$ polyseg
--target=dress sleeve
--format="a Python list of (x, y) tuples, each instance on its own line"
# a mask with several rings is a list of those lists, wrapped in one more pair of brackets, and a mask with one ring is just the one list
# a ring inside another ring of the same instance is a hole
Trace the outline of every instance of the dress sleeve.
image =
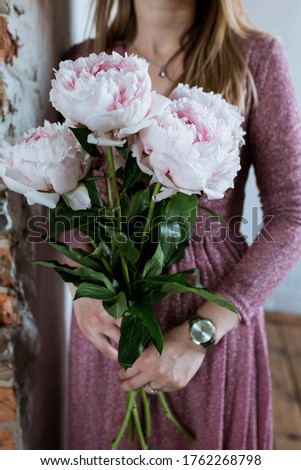
[(263, 303), (272, 290), (285, 276), (301, 256), (301, 121), (297, 101), (282, 46), (274, 39), (268, 39), (257, 53), (256, 68), (253, 72), (258, 93), (258, 103), (251, 111), (247, 135), (247, 142), (255, 172), (264, 218), (267, 222), (243, 257), (226, 277), (220, 281), (217, 290), (232, 302), (247, 323)]

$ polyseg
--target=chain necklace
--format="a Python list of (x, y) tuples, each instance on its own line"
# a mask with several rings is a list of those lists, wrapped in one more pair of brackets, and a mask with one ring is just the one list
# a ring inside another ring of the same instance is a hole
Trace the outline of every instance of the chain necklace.
[(133, 48), (137, 51), (140, 56), (144, 57), (146, 61), (155, 66), (159, 68), (158, 76), (163, 79), (165, 78), (169, 79), (168, 75), (167, 74), (167, 68), (168, 66), (180, 52), (181, 50), (180, 48), (175, 52), (165, 64), (161, 65), (146, 57), (137, 47), (138, 46), (133, 45)]

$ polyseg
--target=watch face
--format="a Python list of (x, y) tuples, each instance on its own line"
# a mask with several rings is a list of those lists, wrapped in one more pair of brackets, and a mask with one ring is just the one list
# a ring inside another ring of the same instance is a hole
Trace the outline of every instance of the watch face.
[(215, 334), (215, 328), (212, 322), (208, 320), (203, 319), (199, 319), (194, 322), (191, 326), (190, 330), (190, 334), (191, 338), (194, 343), (199, 344), (207, 343), (212, 340)]

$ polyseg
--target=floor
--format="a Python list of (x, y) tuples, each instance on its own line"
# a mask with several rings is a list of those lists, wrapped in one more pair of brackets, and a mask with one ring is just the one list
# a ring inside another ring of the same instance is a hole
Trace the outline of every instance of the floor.
[(301, 316), (288, 315), (270, 312), (266, 314), (266, 323), (268, 339), (273, 387), (274, 440), (274, 448), (280, 450), (301, 450)]

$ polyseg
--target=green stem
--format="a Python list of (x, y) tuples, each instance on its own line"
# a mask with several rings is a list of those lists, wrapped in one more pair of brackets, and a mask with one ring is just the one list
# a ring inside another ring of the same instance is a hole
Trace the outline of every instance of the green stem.
[(157, 395), (165, 413), (167, 419), (184, 435), (187, 439), (192, 441), (196, 438), (190, 433), (185, 428), (173, 415), (166, 401), (163, 393), (158, 391), (158, 395)]
[(108, 204), (110, 209), (114, 208), (113, 207), (113, 202), (112, 191), (110, 181), (110, 176), (105, 176), (106, 189), (108, 200)]
[(127, 406), (125, 418), (122, 424), (118, 434), (113, 440), (112, 443), (112, 450), (114, 450), (118, 449), (119, 444), (126, 430), (130, 420), (133, 410), (134, 406), (136, 406), (136, 401), (135, 401), (137, 393), (136, 391), (132, 391), (127, 393)]
[(141, 242), (141, 251), (142, 251), (144, 243), (145, 243), (147, 235), (148, 234), (150, 230), (150, 226), (153, 218), (155, 208), (156, 200), (155, 202), (155, 197), (159, 192), (161, 187), (161, 183), (157, 182), (154, 188), (154, 190), (151, 199), (147, 216), (147, 219), (143, 230)]
[[(107, 147), (107, 157), (109, 165), (110, 173), (112, 180), (115, 207), (117, 220), (117, 227), (120, 232), (122, 230), (121, 213), (121, 208), (119, 191), (116, 174), (113, 155), (112, 147)], [(121, 264), (124, 278), (127, 289), (130, 291), (130, 279), (128, 269), (125, 258), (124, 254), (120, 251)]]
[(149, 400), (144, 389), (142, 387), (140, 391), (143, 405), (145, 420), (146, 439), (151, 437), (151, 421), (150, 404)]
[(110, 274), (113, 276), (114, 274), (108, 262), (105, 258), (106, 257), (100, 256), (100, 259), (103, 264), (105, 268), (108, 272)]
[(97, 249), (98, 247), (97, 243), (93, 240), (91, 236), (89, 236), (90, 241), (95, 251)]
[(124, 253), (120, 252), (121, 263), (122, 265), (123, 274), (126, 286), (129, 292), (130, 292), (131, 288), (129, 273), (125, 258)]
[(140, 444), (141, 449), (144, 450), (148, 450), (148, 447), (145, 441), (141, 425), (138, 411), (136, 403), (136, 400), (134, 400), (134, 405), (132, 409), (132, 412), (136, 428), (138, 437)]
[[(113, 272), (109, 264), (105, 258), (104, 256), (100, 256), (100, 259), (102, 262), (107, 271), (112, 275), (113, 275)], [(98, 246), (96, 242), (89, 236), (90, 241), (95, 251), (98, 247)]]
[[(131, 412), (130, 418), (128, 422), (127, 428), (128, 430), (128, 442), (131, 443), (133, 442), (133, 435), (134, 431), (133, 426), (133, 417)], [(127, 393), (126, 396), (126, 404), (128, 407), (129, 399), (129, 393)]]
[(117, 219), (117, 226), (120, 231), (121, 231), (121, 211), (120, 198), (119, 191), (116, 174), (113, 155), (112, 147), (107, 147), (107, 157), (109, 165), (110, 173), (112, 180), (115, 207)]

